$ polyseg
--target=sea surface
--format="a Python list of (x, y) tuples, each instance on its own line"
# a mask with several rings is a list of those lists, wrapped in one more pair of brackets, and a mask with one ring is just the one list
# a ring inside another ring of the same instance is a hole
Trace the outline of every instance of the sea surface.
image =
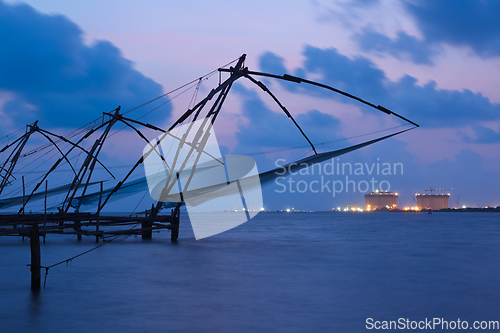
[[(500, 213), (261, 213), (249, 222), (220, 235), (196, 241), (186, 216), (181, 216), (180, 238), (177, 244), (170, 243), (169, 232), (155, 233), (150, 241), (134, 236), (117, 240), (65, 264), (50, 269), (45, 286), (39, 294), (32, 294), (30, 287), (30, 256), (29, 241), (16, 238), (0, 237), (0, 332), (310, 332), (366, 332), (366, 320), (433, 319), (479, 321), (500, 320)], [(96, 243), (92, 237), (78, 242), (75, 236), (49, 235), (41, 249), (43, 265), (50, 265), (92, 248)]]

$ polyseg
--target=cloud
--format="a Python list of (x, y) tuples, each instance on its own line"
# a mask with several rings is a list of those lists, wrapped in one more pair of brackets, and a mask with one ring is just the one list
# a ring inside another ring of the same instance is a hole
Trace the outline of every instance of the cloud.
[[(339, 53), (335, 48), (323, 49), (307, 46), (304, 52), (305, 60), (303, 67), (294, 72), (301, 72), (305, 75), (318, 75), (322, 77), (321, 82), (347, 92), (371, 102), (376, 105), (381, 105), (414, 121), (425, 127), (455, 127), (467, 124), (477, 124), (482, 121), (500, 120), (500, 105), (491, 103), (489, 99), (479, 93), (475, 93), (469, 90), (453, 90), (439, 89), (433, 80), (423, 86), (419, 85), (414, 77), (407, 75), (396, 81), (389, 81), (383, 71), (367, 58), (361, 57), (349, 58)], [(355, 103), (361, 107), (360, 103), (329, 91), (301, 86), (298, 92), (317, 95), (330, 98), (334, 98), (345, 103)], [(275, 62), (273, 67), (279, 67)], [(265, 59), (270, 59), (269, 54)], [(273, 59), (276, 63), (277, 56)], [(371, 109), (370, 112), (378, 112)]]
[[(369, 59), (359, 56), (352, 59), (340, 54), (335, 48), (322, 49), (310, 46), (306, 46), (304, 53), (306, 59), (304, 65), (304, 73), (316, 73), (322, 75), (326, 84), (331, 85), (341, 90), (345, 90), (354, 95), (363, 95), (367, 98), (383, 97), (387, 93), (383, 83), (387, 80), (384, 72), (378, 68)], [(327, 93), (331, 96), (338, 96), (333, 94)]]
[[(235, 84), (231, 90), (239, 95), (242, 102), (242, 115), (248, 119), (247, 123), (239, 126), (236, 136), (239, 145), (233, 151), (250, 155), (256, 159), (262, 171), (274, 167), (274, 158), (284, 158), (288, 160), (294, 160), (299, 157), (303, 157), (313, 151), (307, 141), (289, 118), (283, 113), (279, 113), (269, 109), (261, 99), (255, 90), (248, 89), (239, 84)], [(331, 115), (313, 109), (293, 117), (319, 151), (326, 149), (324, 145), (318, 144), (339, 140), (343, 142), (343, 137), (339, 135), (341, 123), (338, 119)]]
[(500, 132), (495, 131), (490, 128), (482, 126), (474, 126), (474, 136), (462, 135), (464, 142), (471, 143), (489, 144), (496, 143), (500, 143)]
[(369, 28), (365, 28), (362, 32), (353, 36), (363, 51), (374, 51), (382, 54), (384, 53), (388, 53), (400, 60), (409, 60), (417, 64), (428, 65), (432, 65), (431, 57), (436, 53), (436, 50), (430, 47), (426, 42), (409, 35), (402, 31), (398, 32), (396, 39), (393, 40), (388, 37)]
[[(267, 52), (259, 57), (259, 67), (261, 71), (274, 74), (281, 75), (286, 73), (290, 74), (284, 64), (285, 59), (271, 52)], [(297, 84), (292, 82), (282, 81), (284, 82), (279, 82), (284, 86), (285, 86), (287, 90), (292, 91), (296, 91), (298, 88)], [(262, 80), (268, 84), (269, 80), (263, 78)], [(300, 76), (300, 73), (295, 73), (295, 75)]]
[(429, 180), (433, 181), (426, 186), (453, 188), (452, 195), (450, 198), (450, 207), (456, 206), (454, 201), (460, 193), (460, 203), (469, 206), (476, 206), (476, 203), (480, 202), (484, 205), (497, 205), (500, 198), (495, 190), (491, 191), (489, 189), (497, 189), (500, 185), (500, 179), (497, 172), (493, 172), (489, 171), (484, 167), (485, 161), (484, 157), (474, 152), (470, 149), (464, 149), (454, 156), (454, 161), (446, 159), (426, 166), (426, 170), (429, 175)]
[(125, 109), (131, 108), (160, 95), (162, 91), (161, 86), (134, 69), (131, 61), (124, 58), (117, 47), (106, 41), (99, 41), (90, 47), (84, 44), (80, 28), (62, 15), (45, 15), (24, 4), (10, 5), (0, 2), (0, 78), (0, 91), (7, 92), (13, 97), (3, 105), (3, 113), (9, 117), (18, 125), (30, 123), (39, 118), (41, 127), (48, 125), (72, 127), (79, 126), (100, 116), (103, 111), (109, 111), (120, 105)]
[[(238, 93), (243, 101), (243, 108), (242, 112), (243, 116), (249, 119), (248, 124), (240, 128), (236, 135), (239, 142), (248, 146), (273, 147), (295, 147), (308, 146), (307, 142), (293, 123), (284, 113), (278, 113), (271, 110), (266, 106), (255, 91), (246, 88), (239, 84), (233, 85), (233, 91)], [(328, 114), (323, 113), (317, 110), (311, 110), (304, 114), (300, 114), (294, 117), (311, 141), (319, 143), (341, 138), (334, 134), (340, 127), (340, 121), (336, 118)]]
[(415, 19), (417, 25), (423, 34), (426, 41), (440, 43), (442, 42), (458, 46), (469, 46), (479, 55), (483, 57), (495, 57), (500, 55), (500, 21), (498, 18), (500, 15), (500, 2), (496, 1), (466, 1), (444, 0), (437, 1), (433, 0), (420, 0), (418, 1), (407, 1), (404, 3), (406, 9)]
[[(433, 65), (432, 58), (443, 50), (442, 46), (446, 44), (461, 47), (469, 47), (478, 57), (487, 58), (500, 56), (500, 5), (499, 1), (409, 0), (393, 3), (374, 2), (369, 6), (362, 6), (360, 1), (352, 0), (338, 4), (328, 11), (327, 15), (343, 23), (354, 32), (353, 37), (363, 51), (375, 52), (379, 55), (388, 54), (400, 60), (408, 60), (420, 65)], [(384, 19), (380, 19), (380, 13), (391, 13), (393, 9), (400, 15), (385, 15)], [(397, 36), (391, 39), (387, 34), (389, 30)], [(408, 20), (408, 16), (413, 20)]]

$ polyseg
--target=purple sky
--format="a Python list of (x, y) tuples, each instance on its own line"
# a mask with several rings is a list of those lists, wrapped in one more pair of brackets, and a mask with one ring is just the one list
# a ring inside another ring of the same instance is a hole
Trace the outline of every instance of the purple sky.
[[(500, 98), (497, 92), (500, 82), (500, 3), (493, 1), (300, 1), (198, 1), (180, 2), (150, 1), (99, 1), (71, 2), (59, 0), (44, 1), (0, 2), (0, 114), (3, 120), (3, 134), (38, 119), (55, 128), (77, 126), (119, 105), (130, 108), (192, 80), (246, 53), (248, 68), (279, 74), (289, 73), (326, 83), (386, 107), (420, 124), (420, 128), (341, 158), (342, 163), (404, 163), (404, 174), (390, 177), (391, 190), (400, 193), (401, 205), (411, 205), (414, 192), (423, 192), (428, 186), (451, 188), (450, 206), (456, 206), (455, 200), (460, 196), (460, 205), (475, 206), (500, 205)], [(220, 142), (229, 153), (242, 154), (303, 145), (287, 120), (270, 100), (249, 84), (241, 84), (236, 87), (216, 128)], [(399, 125), (397, 119), (323, 92), (295, 88), (275, 82), (266, 81), (317, 143), (355, 136)], [(362, 193), (344, 193), (334, 198), (328, 193), (276, 193), (272, 186), (264, 192), (266, 208), (326, 209), (364, 201)], [(185, 101), (177, 101), (158, 119), (165, 128), (186, 108)], [(297, 158), (297, 152), (261, 155), (258, 160), (260, 172), (272, 167), (276, 158)], [(207, 92), (216, 81), (213, 77), (200, 90)], [(115, 152), (123, 148), (122, 141), (115, 143)], [(310, 183), (315, 176), (298, 177)], [(344, 144), (360, 142), (349, 138)]]

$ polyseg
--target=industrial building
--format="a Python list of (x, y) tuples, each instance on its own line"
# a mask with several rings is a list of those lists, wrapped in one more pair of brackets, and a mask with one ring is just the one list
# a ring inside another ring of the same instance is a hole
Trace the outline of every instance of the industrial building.
[(377, 191), (365, 195), (365, 208), (367, 211), (371, 211), (382, 208), (386, 208), (393, 209), (397, 208), (397, 203), (398, 193), (388, 192), (377, 190)]
[(449, 208), (449, 200), (450, 194), (416, 194), (417, 202), (417, 207), (420, 209), (430, 209), (437, 210), (445, 208)]

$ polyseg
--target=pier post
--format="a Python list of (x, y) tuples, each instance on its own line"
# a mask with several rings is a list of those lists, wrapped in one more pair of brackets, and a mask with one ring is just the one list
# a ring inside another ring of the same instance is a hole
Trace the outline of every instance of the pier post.
[(175, 209), (171, 211), (171, 223), (170, 221), (171, 227), (171, 240), (172, 242), (176, 242), (178, 238), (179, 233), (180, 215), (180, 205), (178, 204)]
[(46, 229), (47, 211), (47, 196), (48, 182), (46, 179), (45, 184), (45, 190), (44, 207), (44, 217), (43, 234), (43, 242), (45, 245), (46, 239)]
[[(99, 242), (99, 238), (100, 218), (100, 209), (97, 210), (96, 227), (96, 242)], [(100, 191), (99, 198), (98, 207), (101, 207), (102, 196), (103, 190), (103, 181), (101, 181), (100, 184)]]
[[(25, 183), (24, 176), (22, 176), (22, 181), (23, 195), (23, 199), (22, 214), (26, 213), (25, 212)], [(22, 224), (22, 228), (24, 231), (24, 221)], [(22, 241), (23, 239), (23, 242), (25, 237), (23, 233), (22, 237)]]
[(141, 223), (142, 225), (142, 239), (152, 239), (152, 222), (150, 221), (145, 221)]
[[(152, 219), (151, 221), (147, 221), (141, 222), (142, 229), (141, 231), (142, 235), (142, 239), (152, 239)], [(147, 210), (145, 212), (145, 217), (148, 217)]]
[(80, 241), (82, 240), (81, 223), (81, 221), (79, 220), (74, 220), (74, 230), (76, 231), (77, 235), (77, 240)]
[(39, 291), (41, 284), (41, 259), (40, 250), (39, 231), (37, 222), (33, 222), (33, 225), (30, 234), (30, 239), (31, 261), (31, 289), (34, 291)]

